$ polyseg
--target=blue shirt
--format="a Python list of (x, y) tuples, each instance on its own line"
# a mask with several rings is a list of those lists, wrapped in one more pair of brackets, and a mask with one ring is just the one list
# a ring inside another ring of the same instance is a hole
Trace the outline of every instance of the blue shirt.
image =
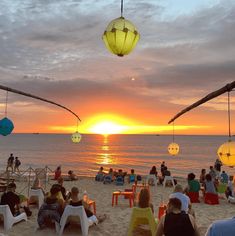
[(221, 220), (216, 221), (210, 225), (205, 236), (234, 236), (235, 234), (235, 217), (231, 219)]

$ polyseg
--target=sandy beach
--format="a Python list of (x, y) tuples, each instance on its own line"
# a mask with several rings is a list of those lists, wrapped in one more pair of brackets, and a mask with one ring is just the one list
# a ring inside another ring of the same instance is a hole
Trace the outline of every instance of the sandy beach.
[[(128, 226), (130, 219), (132, 209), (129, 206), (129, 201), (119, 196), (119, 201), (117, 206), (112, 207), (112, 192), (116, 190), (122, 190), (130, 188), (132, 185), (127, 183), (123, 186), (117, 186), (113, 184), (104, 184), (100, 182), (96, 182), (94, 178), (80, 177), (78, 181), (65, 181), (64, 184), (66, 190), (70, 190), (72, 186), (77, 186), (81, 193), (85, 190), (88, 192), (89, 198), (96, 201), (97, 214), (106, 214), (107, 218), (101, 223), (96, 226), (91, 226), (89, 229), (89, 235), (94, 236), (123, 236), (127, 235)], [(215, 220), (223, 219), (233, 217), (235, 206), (228, 203), (225, 199), (221, 199), (219, 205), (210, 205), (204, 204), (201, 200), (201, 203), (194, 203), (193, 208), (196, 214), (196, 220), (202, 236), (204, 235), (208, 226)], [(11, 236), (24, 235), (24, 236), (39, 235), (55, 235), (56, 233), (54, 228), (49, 228), (41, 230), (37, 230), (37, 214), (38, 210), (36, 206), (29, 206), (33, 213), (31, 217), (29, 217), (27, 222), (23, 221), (15, 225), (6, 233), (4, 233), (3, 227), (3, 223), (1, 220), (0, 233)], [(157, 185), (159, 186), (150, 187), (151, 195), (156, 217), (158, 213), (158, 207), (161, 201), (161, 194), (165, 203), (167, 202), (169, 194), (173, 191), (173, 187), (165, 187)], [(64, 230), (64, 235), (81, 235), (81, 231), (77, 225), (72, 225)], [(27, 186), (27, 182), (16, 182), (18, 191)], [(186, 181), (182, 179), (178, 179), (178, 183), (179, 183), (186, 187)], [(49, 190), (50, 186), (54, 181), (50, 180), (46, 190)], [(27, 195), (27, 189), (26, 187), (23, 193)]]

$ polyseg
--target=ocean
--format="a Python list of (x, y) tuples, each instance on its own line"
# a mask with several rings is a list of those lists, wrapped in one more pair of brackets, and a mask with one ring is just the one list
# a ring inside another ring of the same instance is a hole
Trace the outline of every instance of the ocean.
[[(8, 157), (12, 153), (19, 158), (22, 164), (19, 169), (26, 169), (31, 166), (32, 168), (48, 166), (53, 170), (60, 164), (62, 167), (62, 172), (67, 174), (68, 170), (73, 170), (77, 175), (91, 176), (95, 175), (101, 165), (107, 170), (112, 167), (114, 170), (122, 169), (129, 172), (133, 168), (137, 174), (146, 175), (154, 164), (160, 173), (160, 165), (162, 161), (165, 161), (172, 175), (185, 178), (189, 172), (194, 172), (198, 178), (202, 168), (209, 169), (209, 166), (214, 164), (217, 154), (218, 147), (229, 139), (225, 136), (212, 136), (180, 135), (175, 136), (175, 142), (179, 144), (180, 148), (180, 153), (176, 156), (172, 156), (168, 154), (167, 147), (172, 141), (172, 136), (168, 135), (111, 135), (107, 136), (99, 135), (82, 135), (81, 143), (75, 144), (71, 142), (70, 135), (66, 134), (12, 134), (6, 137), (0, 136), (0, 158), (1, 172), (5, 169)], [(228, 167), (222, 167), (230, 174), (235, 174), (235, 169)]]

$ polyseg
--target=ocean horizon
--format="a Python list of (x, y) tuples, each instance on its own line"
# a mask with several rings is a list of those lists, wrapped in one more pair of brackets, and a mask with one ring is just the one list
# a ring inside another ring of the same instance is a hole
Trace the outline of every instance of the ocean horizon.
[[(22, 164), (19, 169), (25, 170), (30, 166), (34, 168), (47, 166), (54, 170), (58, 165), (62, 165), (62, 172), (66, 174), (69, 170), (73, 170), (76, 174), (84, 176), (94, 176), (101, 165), (106, 170), (112, 168), (116, 170), (121, 169), (128, 172), (133, 168), (137, 174), (144, 175), (148, 175), (150, 168), (155, 164), (159, 173), (161, 161), (165, 161), (172, 175), (185, 178), (189, 172), (194, 172), (198, 178), (202, 167), (209, 171), (209, 166), (214, 164), (219, 146), (228, 140), (228, 137), (224, 135), (175, 135), (175, 142), (179, 144), (180, 148), (180, 153), (176, 156), (172, 156), (168, 153), (167, 148), (172, 141), (172, 135), (140, 134), (116, 134), (107, 136), (95, 134), (83, 134), (81, 142), (77, 144), (73, 143), (70, 138), (72, 134), (24, 133), (15, 133), (8, 136), (0, 138), (1, 157), (0, 161), (1, 167), (1, 172), (5, 169), (8, 157), (12, 153), (19, 158)], [(227, 172), (234, 175), (234, 169), (227, 167), (222, 167)]]

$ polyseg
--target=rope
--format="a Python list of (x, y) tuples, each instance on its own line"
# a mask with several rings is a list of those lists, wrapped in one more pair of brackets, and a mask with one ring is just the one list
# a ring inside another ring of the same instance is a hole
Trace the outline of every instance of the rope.
[(121, 0), (121, 17), (123, 17), (123, 0)]
[(7, 111), (8, 97), (8, 91), (6, 92), (6, 96), (5, 109), (5, 117), (7, 117)]
[(230, 111), (230, 93), (228, 90), (228, 126), (229, 140), (231, 140), (231, 126)]

